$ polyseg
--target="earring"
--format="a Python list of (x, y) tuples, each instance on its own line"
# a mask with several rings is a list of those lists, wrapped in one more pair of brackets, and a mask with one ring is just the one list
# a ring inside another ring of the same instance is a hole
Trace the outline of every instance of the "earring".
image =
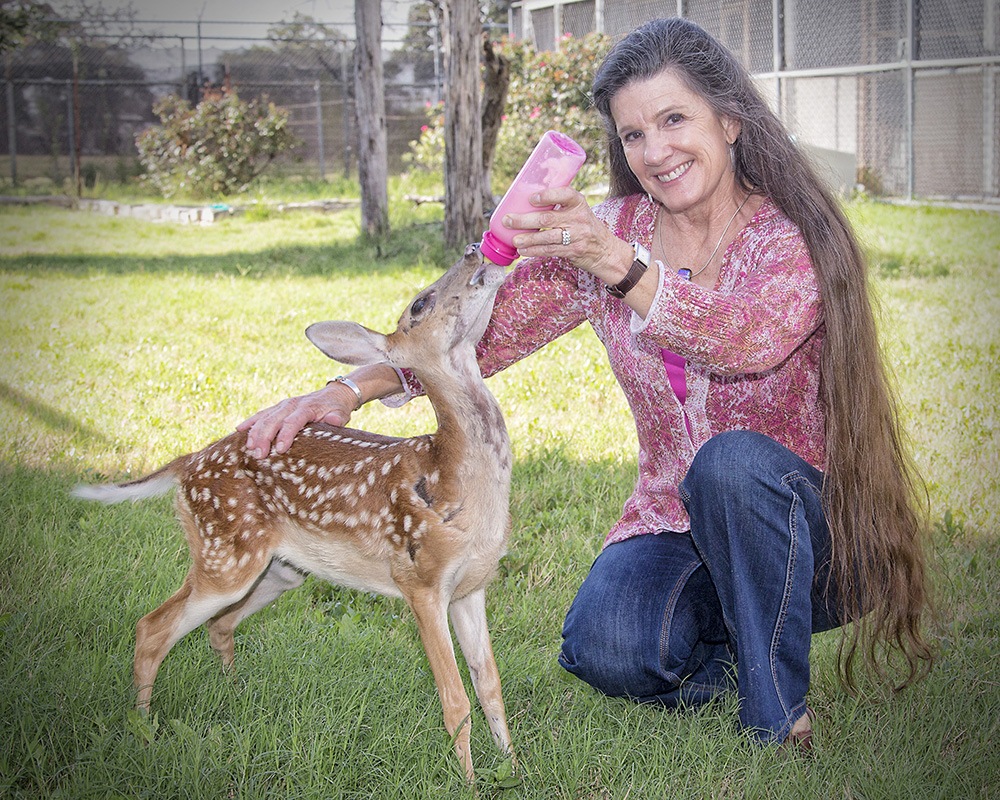
[(732, 169), (735, 173), (736, 169), (736, 163), (735, 142), (728, 144), (729, 155)]

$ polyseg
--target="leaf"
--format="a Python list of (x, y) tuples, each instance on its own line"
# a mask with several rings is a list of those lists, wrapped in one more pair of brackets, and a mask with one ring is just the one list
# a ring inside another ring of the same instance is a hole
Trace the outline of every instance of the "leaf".
[(155, 740), (159, 725), (156, 714), (150, 715), (136, 710), (132, 710), (128, 712), (127, 721), (127, 727), (140, 741), (144, 745), (152, 744)]

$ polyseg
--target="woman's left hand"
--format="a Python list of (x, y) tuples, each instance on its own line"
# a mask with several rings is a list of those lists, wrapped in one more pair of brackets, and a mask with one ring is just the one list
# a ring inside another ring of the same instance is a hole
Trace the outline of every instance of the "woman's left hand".
[(604, 223), (596, 217), (583, 195), (570, 187), (546, 189), (530, 199), (534, 205), (554, 207), (523, 214), (507, 214), (501, 222), (510, 229), (525, 229), (514, 237), (513, 243), (522, 257), (557, 257), (569, 260), (577, 267), (591, 273), (606, 283), (615, 284), (623, 278), (632, 263), (633, 253), (631, 245), (616, 237)]

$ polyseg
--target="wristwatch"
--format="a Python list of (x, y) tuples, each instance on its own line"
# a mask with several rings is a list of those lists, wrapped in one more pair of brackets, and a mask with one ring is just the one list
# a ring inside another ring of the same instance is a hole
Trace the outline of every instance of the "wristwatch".
[(634, 259), (626, 275), (618, 284), (605, 286), (608, 293), (617, 298), (623, 298), (636, 285), (650, 265), (651, 257), (650, 250), (637, 241), (632, 243), (634, 254)]

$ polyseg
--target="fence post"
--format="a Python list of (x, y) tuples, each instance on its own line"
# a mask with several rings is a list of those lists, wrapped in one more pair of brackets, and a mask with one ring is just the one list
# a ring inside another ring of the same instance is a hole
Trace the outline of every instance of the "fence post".
[(784, 28), (783, 24), (784, 8), (783, 0), (772, 0), (772, 66), (774, 73), (775, 110), (781, 120), (785, 122), (785, 118), (782, 95), (781, 71), (785, 68), (784, 45)]
[(76, 163), (75, 141), (74, 112), (74, 97), (72, 80), (65, 83), (66, 89), (67, 113), (67, 130), (70, 174), (75, 176), (77, 174)]
[(442, 68), (441, 62), (442, 54), (441, 38), (442, 34), (439, 16), (438, 18), (439, 22), (435, 25), (434, 30), (433, 42), (434, 50), (434, 61), (433, 59), (434, 71), (435, 98), (437, 105), (443, 101), (443, 91)]
[(343, 153), (344, 157), (344, 178), (349, 180), (351, 173), (352, 130), (351, 117), (353, 112), (350, 104), (349, 93), (349, 84), (350, 78), (348, 70), (347, 48), (345, 46), (340, 49), (341, 73), (342, 117), (344, 133)]
[(72, 163), (73, 168), (72, 172), (76, 198), (82, 197), (81, 161), (82, 157), (82, 137), (79, 90), (79, 41), (75, 40), (71, 43), (72, 65), (72, 74), (71, 93), (73, 137), (71, 146), (74, 156)]
[(326, 172), (325, 167), (324, 142), (323, 129), (323, 118), (321, 98), (321, 91), (320, 80), (315, 80), (314, 85), (316, 104), (317, 126), (317, 139), (318, 157), (319, 177), (321, 181), (325, 179)]
[(16, 118), (14, 103), (15, 96), (14, 91), (13, 82), (10, 76), (9, 63), (9, 55), (8, 57), (8, 74), (5, 84), (5, 91), (7, 110), (8, 144), (10, 164), (10, 173), (12, 184), (16, 186), (18, 181), (17, 168)]
[[(202, 24), (201, 14), (200, 14), (196, 24), (197, 47), (197, 59), (198, 63), (197, 70), (197, 82), (199, 93), (203, 88), (204, 77), (203, 72), (202, 34), (201, 26)], [(204, 5), (201, 12), (204, 13)]]
[[(1000, 185), (997, 180), (997, 134), (996, 121), (998, 116), (996, 83), (998, 70), (995, 65), (983, 64), (983, 156), (984, 170), (983, 191), (985, 198), (996, 198), (1000, 192)], [(983, 44), (985, 52), (996, 52), (997, 42), (996, 35), (998, 10), (995, 3), (987, 2), (985, 7)]]
[(915, 39), (915, 0), (907, 0), (905, 11), (905, 44), (903, 77), (904, 81), (905, 127), (904, 135), (907, 182), (907, 200), (913, 201), (915, 192), (915, 157), (914, 134), (915, 96), (915, 78), (913, 61), (916, 56), (914, 51)]
[(185, 39), (182, 35), (179, 39), (180, 59), (181, 68), (180, 69), (180, 81), (178, 85), (178, 90), (177, 95), (180, 97), (186, 97), (187, 73), (185, 47)]

